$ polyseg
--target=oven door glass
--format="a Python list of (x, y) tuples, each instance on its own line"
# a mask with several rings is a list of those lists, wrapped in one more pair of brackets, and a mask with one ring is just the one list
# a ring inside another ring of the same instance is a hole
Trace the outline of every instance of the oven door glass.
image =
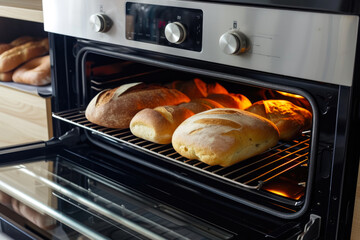
[[(231, 239), (235, 236), (229, 232), (189, 216), (162, 203), (155, 201), (88, 169), (82, 165), (78, 164), (59, 154), (49, 154), (51, 155), (33, 157), (29, 159), (0, 165), (0, 185), (1, 213), (8, 218), (17, 219), (27, 229), (46, 239), (142, 239)], [(14, 160), (16, 158), (10, 157), (6, 159)]]
[(97, 239), (204, 239), (269, 239), (294, 239), (302, 232), (305, 222), (301, 219), (291, 220), (281, 219), (254, 211), (237, 204), (228, 205), (221, 197), (197, 189), (138, 164), (132, 162), (127, 158), (119, 156), (90, 144), (73, 136), (61, 142), (55, 141), (20, 146), (16, 148), (0, 149), (0, 235), (5, 234), (14, 239), (73, 239), (78, 240)]

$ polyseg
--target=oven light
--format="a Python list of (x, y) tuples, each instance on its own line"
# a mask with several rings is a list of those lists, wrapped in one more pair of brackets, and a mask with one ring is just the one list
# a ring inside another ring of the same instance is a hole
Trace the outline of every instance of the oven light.
[(284, 191), (276, 189), (266, 189), (266, 191), (268, 191), (274, 194), (284, 197), (296, 200), (298, 200), (304, 195), (302, 194), (296, 194), (296, 196), (290, 196), (289, 194)]
[(287, 193), (280, 190), (274, 189), (267, 189), (267, 191), (268, 191), (277, 195), (278, 195), (289, 198), (290, 197)]
[(304, 99), (304, 97), (303, 96), (289, 93), (280, 91), (277, 91), (278, 93), (284, 96), (286, 96), (300, 99)]

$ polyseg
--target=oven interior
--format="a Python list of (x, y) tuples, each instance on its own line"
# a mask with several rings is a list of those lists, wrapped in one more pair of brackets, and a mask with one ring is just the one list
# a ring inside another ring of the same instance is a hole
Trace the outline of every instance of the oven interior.
[(60, 120), (61, 124), (68, 123), (72, 127), (80, 127), (89, 141), (112, 152), (129, 152), (133, 154), (140, 155), (140, 159), (146, 159), (143, 164), (154, 164), (154, 166), (162, 166), (165, 172), (177, 171), (187, 182), (194, 178), (200, 179), (199, 184), (206, 182), (211, 188), (224, 190), (239, 198), (247, 196), (252, 201), (259, 202), (274, 212), (286, 215), (295, 214), (305, 207), (309, 178), (309, 166), (312, 147), (313, 129), (309, 129), (296, 139), (289, 141), (280, 142), (274, 147), (257, 156), (228, 167), (210, 166), (197, 160), (186, 159), (177, 153), (170, 144), (165, 145), (153, 143), (134, 136), (129, 129), (110, 129), (89, 122), (85, 116), (85, 108), (92, 98), (104, 89), (114, 88), (126, 83), (137, 82), (164, 84), (177, 80), (185, 81), (198, 78), (208, 83), (217, 82), (233, 93), (240, 93), (246, 96), (253, 103), (260, 100), (271, 99), (286, 99), (313, 112), (314, 103), (295, 92), (286, 92), (282, 89), (260, 87), (255, 84), (248, 84), (209, 75), (196, 74), (182, 70), (161, 67), (157, 66), (157, 62), (146, 64), (90, 51), (85, 51), (78, 66), (81, 70), (78, 81), (72, 83), (74, 89), (78, 89), (77, 101), (79, 107), (64, 111), (60, 111), (53, 114), (54, 118)]
[[(93, 230), (107, 236), (114, 234), (129, 234), (129, 239), (149, 239), (153, 233), (174, 237), (190, 233), (191, 238), (182, 237), (178, 239), (223, 239), (230, 239), (245, 235), (247, 239), (263, 239), (269, 237), (277, 239), (294, 237), (303, 231), (303, 227), (309, 220), (309, 212), (326, 218), (328, 187), (330, 181), (333, 150), (330, 143), (334, 142), (339, 88), (335, 86), (312, 84), (303, 80), (278, 77), (205, 63), (207, 69), (201, 63), (187, 62), (186, 59), (116, 47), (50, 34), (50, 40), (54, 48), (54, 59), (66, 59), (64, 62), (57, 60), (53, 85), (53, 117), (56, 140), (47, 142), (45, 149), (36, 149), (23, 153), (9, 154), (8, 160), (16, 166), (4, 164), (2, 172), (17, 172), (32, 178), (36, 186), (51, 194), (51, 202), (49, 212), (66, 233), (76, 239), (82, 236), (91, 236)], [(139, 82), (164, 84), (177, 80), (185, 81), (199, 78), (208, 83), (217, 82), (230, 92), (244, 94), (252, 103), (266, 99), (284, 99), (308, 109), (313, 115), (313, 123), (311, 128), (292, 141), (280, 142), (276, 146), (261, 154), (229, 167), (209, 166), (196, 160), (185, 159), (176, 153), (171, 145), (160, 145), (136, 137), (127, 129), (111, 129), (99, 126), (88, 121), (84, 114), (87, 105), (96, 94), (105, 89), (114, 88), (124, 83)], [(42, 236), (61, 236), (54, 232), (57, 228), (45, 229), (37, 227), (27, 221), (24, 226)], [(116, 217), (123, 216), (130, 217), (131, 224), (124, 227), (119, 219), (112, 219), (105, 213), (108, 208), (116, 212)], [(41, 207), (28, 198), (25, 204), (41, 212), (46, 205)], [(70, 220), (86, 223), (73, 229)], [(65, 219), (53, 212), (53, 208), (65, 214)], [(47, 168), (43, 169), (30, 163), (46, 164)], [(142, 232), (153, 223), (151, 233)], [(165, 228), (158, 228), (159, 218)], [(132, 223), (141, 226), (134, 231)], [(17, 185), (8, 178), (9, 186)], [(23, 163), (24, 155), (29, 164)], [(14, 196), (18, 199), (25, 199), (20, 196)], [(23, 186), (16, 187), (25, 191)]]

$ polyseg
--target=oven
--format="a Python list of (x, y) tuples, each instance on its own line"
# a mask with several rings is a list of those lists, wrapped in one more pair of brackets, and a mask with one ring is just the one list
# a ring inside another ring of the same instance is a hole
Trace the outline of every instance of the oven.
[[(49, 34), (52, 75), (52, 99), (54, 138), (49, 141), (0, 149), (1, 230), (16, 239), (349, 239), (351, 230), (359, 155), (356, 139), (359, 133), (359, 100), (358, 37), (360, 9), (356, 1), (334, 1), (323, 5), (321, 1), (304, 2), (230, 1), (135, 0), (127, 1), (51, 1), (43, 0), (45, 29)], [(210, 166), (200, 161), (183, 157), (169, 144), (158, 144), (135, 136), (128, 128), (122, 129), (109, 128), (90, 122), (85, 115), (85, 109), (93, 98), (102, 91), (125, 84), (141, 82), (148, 84), (166, 85), (174, 81), (187, 82), (196, 78), (208, 83), (218, 83), (231, 93), (244, 95), (253, 103), (262, 100), (283, 99), (307, 109), (312, 113), (311, 126), (294, 139), (280, 141), (273, 147), (257, 155), (228, 167)]]

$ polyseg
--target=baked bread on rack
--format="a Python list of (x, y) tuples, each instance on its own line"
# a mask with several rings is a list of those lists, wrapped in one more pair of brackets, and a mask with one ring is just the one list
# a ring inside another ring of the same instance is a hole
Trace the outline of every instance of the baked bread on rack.
[(174, 133), (172, 139), (172, 144), (176, 152), (189, 159), (196, 159), (210, 165), (219, 165), (225, 167), (229, 166), (241, 161), (259, 154), (276, 145), (279, 139), (279, 133), (277, 128), (271, 121), (252, 113), (243, 110), (231, 108), (221, 108), (206, 111), (192, 116), (181, 123)]
[(186, 95), (174, 89), (170, 89), (156, 85), (149, 85), (142, 83), (132, 83), (128, 84), (125, 84), (113, 89), (108, 89), (100, 92), (91, 100), (86, 109), (85, 116), (91, 122), (109, 128), (129, 128), (130, 121), (136, 113), (145, 108), (153, 108), (166, 105), (176, 105), (185, 102), (189, 102), (190, 100)]
[(183, 121), (195, 114), (201, 112), (211, 109), (216, 108), (223, 108), (222, 105), (210, 99), (202, 98), (198, 99), (194, 99), (187, 103), (183, 103), (178, 105), (172, 106), (160, 106), (153, 109), (147, 108), (140, 111), (133, 117), (130, 123), (130, 129), (132, 133), (136, 136), (144, 139), (149, 141), (161, 144), (167, 144), (171, 143), (171, 139), (174, 131)]
[(312, 113), (309, 111), (290, 102), (286, 100), (263, 100), (254, 103), (248, 108), (246, 110), (268, 119), (276, 125), (279, 130), (281, 140), (291, 140), (295, 138), (300, 135), (304, 131), (310, 129), (312, 124)]

